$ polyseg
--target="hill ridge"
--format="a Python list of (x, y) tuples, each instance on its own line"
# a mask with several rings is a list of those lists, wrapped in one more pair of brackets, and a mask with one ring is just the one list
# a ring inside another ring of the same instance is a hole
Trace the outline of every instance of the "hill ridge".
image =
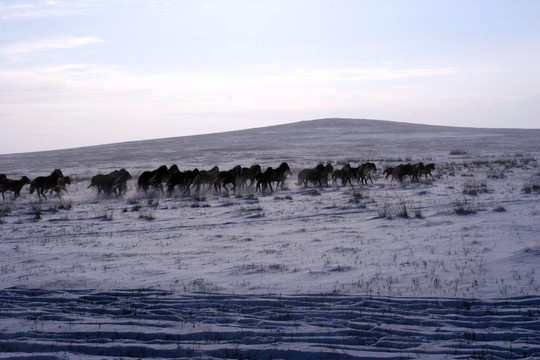
[(487, 153), (497, 151), (501, 145), (509, 152), (520, 153), (535, 151), (539, 146), (536, 139), (540, 137), (540, 130), (458, 128), (433, 125), (414, 124), (381, 120), (329, 118), (301, 121), (294, 123), (217, 133), (133, 141), (31, 153), (0, 155), (1, 171), (34, 175), (49, 173), (55, 168), (72, 167), (74, 158), (83, 173), (88, 168), (114, 169), (123, 167), (137, 170), (153, 168), (165, 164), (169, 166), (175, 163), (182, 167), (202, 167), (218, 165), (224, 168), (237, 165), (240, 160), (271, 166), (282, 161), (288, 161), (299, 166), (309, 165), (314, 162), (325, 161), (337, 162), (341, 161), (378, 159), (383, 154), (396, 154), (391, 157), (426, 158), (458, 150)]

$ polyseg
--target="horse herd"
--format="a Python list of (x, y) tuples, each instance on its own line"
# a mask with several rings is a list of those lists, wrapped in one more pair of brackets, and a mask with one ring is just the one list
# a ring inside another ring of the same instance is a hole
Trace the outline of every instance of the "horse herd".
[(435, 170), (435, 164), (431, 163), (425, 165), (421, 162), (414, 164), (401, 164), (395, 167), (389, 167), (384, 170), (383, 175), (385, 175), (385, 179), (391, 178), (396, 179), (402, 182), (405, 176), (410, 176), (411, 181), (419, 181), (421, 176), (424, 175), (426, 179), (429, 174), (433, 180), (432, 170)]
[[(166, 190), (169, 195), (177, 191), (187, 196), (193, 191), (199, 195), (201, 188), (205, 191), (212, 189), (216, 192), (236, 192), (238, 188), (264, 192), (269, 189), (272, 193), (277, 188), (284, 189), (285, 180), (291, 173), (291, 169), (287, 163), (283, 162), (276, 168), (268, 167), (264, 172), (260, 165), (256, 164), (249, 167), (242, 167), (238, 165), (224, 172), (216, 166), (208, 170), (200, 170), (196, 168), (192, 170), (181, 171), (176, 164), (169, 167), (163, 165), (154, 170), (144, 172), (138, 177), (137, 184), (138, 191), (158, 191), (164, 194)], [(340, 181), (342, 186), (349, 184), (353, 187), (353, 180), (359, 185), (367, 185), (369, 180), (373, 184), (372, 174), (378, 170), (373, 162), (367, 162), (355, 167), (348, 164), (336, 170), (330, 163), (324, 164), (320, 163), (315, 168), (306, 168), (299, 171), (296, 185), (307, 187), (311, 184), (322, 187), (329, 186), (329, 177), (333, 185)], [(70, 176), (65, 176), (60, 169), (55, 169), (50, 175), (37, 177), (31, 181), (28, 177), (24, 176), (17, 180), (10, 179), (4, 174), (0, 174), (0, 190), (4, 201), (6, 192), (13, 192), (15, 200), (19, 196), (23, 186), (30, 183), (30, 194), (37, 193), (39, 199), (43, 198), (47, 199), (47, 194), (55, 193), (59, 198), (62, 191), (68, 192), (66, 185), (71, 184)], [(119, 197), (126, 193), (128, 188), (127, 181), (133, 177), (125, 168), (105, 174), (99, 174), (92, 177), (88, 188), (96, 187), (98, 196), (102, 193)], [(408, 175), (411, 181), (419, 181), (422, 175), (433, 177), (431, 173), (435, 168), (434, 164), (424, 164), (420, 162), (415, 164), (402, 164), (384, 170), (385, 179), (403, 181)]]
[(2, 194), (3, 200), (5, 200), (5, 194), (8, 190), (14, 193), (14, 199), (20, 196), (20, 193), (25, 184), (30, 184), (30, 194), (37, 193), (39, 198), (43, 197), (46, 198), (46, 193), (56, 192), (56, 193), (59, 198), (62, 190), (67, 191), (66, 185), (71, 184), (71, 180), (69, 176), (64, 176), (60, 169), (56, 169), (48, 176), (40, 176), (31, 181), (27, 176), (22, 176), (19, 180), (8, 179), (5, 174), (0, 174), (0, 190)]

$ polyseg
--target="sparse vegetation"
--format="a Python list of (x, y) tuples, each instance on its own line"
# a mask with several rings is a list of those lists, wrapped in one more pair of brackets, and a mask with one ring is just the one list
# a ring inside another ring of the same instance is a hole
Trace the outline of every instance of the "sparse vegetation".
[(378, 211), (379, 217), (387, 219), (402, 218), (415, 218), (420, 219), (424, 218), (420, 205), (415, 205), (415, 202), (411, 200), (407, 200), (400, 198), (391, 199), (385, 198), (382, 204), (379, 204)]
[(114, 209), (111, 207), (101, 207), (98, 212), (97, 211), (96, 217), (102, 220), (108, 221), (112, 221), (114, 217)]
[(139, 212), (139, 217), (140, 219), (151, 220), (155, 220), (156, 216), (155, 210), (147, 209), (148, 210), (143, 210)]
[(531, 193), (535, 192), (536, 193), (540, 193), (540, 183), (534, 180), (533, 180), (524, 184), (522, 188), (522, 191), (526, 193)]
[(453, 212), (458, 215), (466, 215), (473, 214), (477, 213), (477, 205), (475, 201), (471, 199), (466, 199), (464, 198), (460, 200), (455, 200), (453, 204)]
[(3, 221), (3, 218), (9, 216), (11, 214), (12, 210), (13, 209), (9, 206), (4, 206), (0, 207), (0, 221)]
[(42, 211), (40, 206), (35, 204), (32, 207), (32, 211), (34, 218), (33, 216), (33, 221), (36, 222), (40, 221), (42, 218)]
[(489, 192), (487, 184), (487, 179), (483, 179), (475, 177), (475, 178), (467, 180), (464, 184), (463, 187), (463, 194), (476, 196), (474, 195), (476, 195)]

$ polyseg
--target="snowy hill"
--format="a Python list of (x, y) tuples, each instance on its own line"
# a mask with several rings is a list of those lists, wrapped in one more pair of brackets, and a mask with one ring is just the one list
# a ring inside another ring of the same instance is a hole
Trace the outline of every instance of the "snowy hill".
[(340, 161), (350, 157), (361, 159), (405, 156), (415, 158), (438, 155), (446, 157), (450, 151), (464, 149), (473, 155), (476, 151), (478, 155), (490, 153), (511, 155), (537, 150), (540, 130), (519, 129), (481, 129), (448, 127), (412, 124), (373, 120), (337, 119), (323, 119), (254, 129), (205, 135), (129, 142), (73, 149), (10, 155), (0, 155), (3, 171), (38, 173), (47, 172), (56, 167), (62, 168), (75, 166), (74, 160), (84, 166), (101, 169), (133, 166), (142, 170), (163, 164), (177, 163), (184, 166), (233, 165), (244, 162), (273, 163), (281, 160), (310, 164), (314, 161)]

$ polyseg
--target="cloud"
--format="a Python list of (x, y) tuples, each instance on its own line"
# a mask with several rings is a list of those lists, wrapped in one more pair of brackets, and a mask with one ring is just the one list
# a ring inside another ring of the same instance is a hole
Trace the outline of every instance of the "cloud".
[(0, 48), (0, 54), (12, 58), (18, 58), (20, 57), (49, 51), (65, 49), (70, 49), (92, 44), (103, 42), (103, 40), (95, 37), (63, 37), (61, 38), (45, 39), (29, 42), (18, 43)]
[(322, 69), (299, 70), (285, 73), (281, 73), (268, 76), (266, 80), (272, 82), (272, 80), (278, 83), (286, 83), (290, 82), (297, 83), (315, 83), (326, 82), (339, 83), (363, 81), (406, 79), (431, 77), (454, 74), (458, 72), (458, 69), (450, 67), (434, 67), (430, 68), (418, 67), (412, 68), (389, 65), (390, 66), (373, 66), (352, 68)]
[(49, 17), (56, 16), (64, 16), (82, 14), (95, 10), (92, 2), (66, 1), (67, 2), (57, 1), (39, 1), (41, 2), (23, 3), (12, 5), (4, 5), (0, 4), (0, 19), (5, 20), (14, 20)]
[[(40, 67), (16, 70), (0, 69), (0, 83), (4, 84), (4, 99), (9, 99), (10, 107), (26, 113), (26, 105), (33, 104), (32, 108), (54, 108), (58, 111), (107, 112), (129, 114), (137, 117), (179, 113), (276, 111), (295, 111), (351, 108), (361, 101), (372, 103), (399, 102), (405, 92), (395, 89), (397, 83), (388, 80), (410, 80), (435, 78), (457, 72), (451, 68), (413, 68), (405, 69), (385, 67), (334, 69), (318, 69), (256, 74), (243, 73), (234, 75), (226, 72), (192, 72), (134, 73), (124, 71), (116, 65), (73, 64), (53, 67)], [(80, 40), (64, 42), (64, 46), (85, 42)], [(43, 44), (37, 47), (52, 48), (52, 44)], [(414, 95), (409, 91), (408, 98)], [(379, 85), (381, 81), (386, 85)]]
[[(153, 138), (247, 127), (304, 119), (327, 117), (358, 117), (458, 125), (535, 127), (530, 123), (537, 120), (538, 109), (536, 98), (520, 91), (523, 87), (522, 78), (501, 77), (499, 69), (456, 67), (421, 66), (413, 64), (388, 64), (366, 67), (301, 69), (286, 71), (246, 72), (208, 71), (137, 73), (115, 65), (75, 63), (55, 66), (0, 68), (0, 118), (5, 125), (6, 141), (17, 134), (44, 133), (51, 139), (56, 136), (74, 140), (68, 146), (147, 138)], [(86, 41), (65, 41), (64, 46), (75, 46)], [(58, 48), (59, 45), (43, 45), (43, 48)], [(511, 114), (514, 120), (509, 125), (507, 120)], [(482, 119), (489, 119), (489, 124), (481, 123)], [(63, 134), (69, 130), (70, 136)]]

